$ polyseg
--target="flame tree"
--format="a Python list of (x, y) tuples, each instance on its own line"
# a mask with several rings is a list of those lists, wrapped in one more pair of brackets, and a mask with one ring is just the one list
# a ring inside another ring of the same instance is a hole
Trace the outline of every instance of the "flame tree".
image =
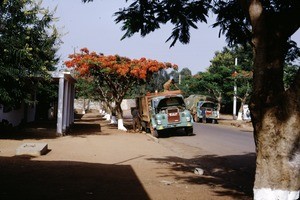
[(115, 102), (115, 109), (118, 119), (118, 129), (122, 130), (126, 130), (123, 124), (123, 112), (121, 108), (121, 103), (128, 91), (136, 85), (140, 85), (145, 83), (149, 80), (153, 73), (157, 72), (162, 69), (172, 68), (177, 69), (177, 65), (174, 65), (144, 58), (138, 59), (131, 59), (115, 55), (110, 55), (106, 56), (102, 54), (98, 54), (94, 52), (90, 52), (87, 48), (82, 48), (79, 53), (72, 54), (69, 56), (70, 60), (66, 61), (65, 64), (68, 68), (73, 67), (79, 77), (93, 77), (94, 80), (97, 86), (97, 92), (107, 105), (112, 112), (113, 108), (111, 106), (110, 102)]

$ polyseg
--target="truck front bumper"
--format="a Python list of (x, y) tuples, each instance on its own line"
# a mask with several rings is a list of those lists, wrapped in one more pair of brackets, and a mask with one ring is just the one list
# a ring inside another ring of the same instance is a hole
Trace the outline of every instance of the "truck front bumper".
[(186, 122), (188, 123), (180, 124), (173, 124), (161, 125), (157, 125), (156, 128), (158, 130), (162, 130), (176, 128), (184, 128), (193, 127), (193, 123), (191, 122)]

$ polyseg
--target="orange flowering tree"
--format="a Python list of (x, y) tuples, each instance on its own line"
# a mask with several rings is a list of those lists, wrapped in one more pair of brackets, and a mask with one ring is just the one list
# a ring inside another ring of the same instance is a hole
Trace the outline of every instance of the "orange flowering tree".
[(177, 69), (177, 65), (174, 65), (144, 58), (138, 59), (131, 59), (115, 55), (104, 56), (103, 54), (98, 54), (94, 52), (90, 52), (87, 48), (82, 48), (79, 53), (76, 53), (69, 56), (70, 60), (66, 61), (65, 64), (68, 68), (73, 67), (77, 73), (78, 76), (87, 77), (93, 77), (98, 87), (97, 92), (100, 98), (104, 100), (112, 112), (112, 108), (109, 103), (111, 102), (115, 102), (115, 109), (118, 119), (118, 129), (126, 129), (123, 125), (123, 113), (121, 107), (121, 103), (128, 91), (136, 85), (139, 85), (146, 82), (152, 75), (154, 73), (162, 69), (172, 68)]

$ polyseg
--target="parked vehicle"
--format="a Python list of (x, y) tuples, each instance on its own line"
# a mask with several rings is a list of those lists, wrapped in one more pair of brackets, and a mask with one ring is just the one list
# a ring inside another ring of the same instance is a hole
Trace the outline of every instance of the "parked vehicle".
[(190, 95), (189, 97), (185, 99), (185, 104), (186, 102), (187, 109), (189, 109), (192, 115), (195, 122), (204, 122), (204, 123), (208, 122), (217, 123), (217, 120), (219, 116), (217, 108), (218, 105), (216, 100), (213, 98), (209, 96), (203, 95)]
[(153, 136), (158, 137), (163, 134), (167, 133), (166, 130), (177, 129), (183, 129), (187, 135), (191, 135), (193, 132), (193, 119), (190, 111), (186, 109), (185, 102), (180, 90), (176, 90), (174, 91), (169, 91), (158, 93), (151, 93), (141, 97), (137, 98), (137, 105), (141, 118), (141, 124), (143, 128), (148, 132), (150, 131)]

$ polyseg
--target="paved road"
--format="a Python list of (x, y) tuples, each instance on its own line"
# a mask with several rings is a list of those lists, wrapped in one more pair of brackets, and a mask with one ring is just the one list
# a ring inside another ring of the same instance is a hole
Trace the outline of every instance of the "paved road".
[[(159, 138), (159, 143), (170, 149), (176, 153), (178, 157), (182, 159), (190, 168), (191, 166), (203, 169), (205, 174), (209, 175), (211, 178), (208, 180), (218, 180), (212, 184), (220, 184), (218, 181), (222, 181), (222, 186), (226, 188), (233, 188), (251, 197), (253, 192), (253, 188), (255, 169), (255, 148), (252, 131), (246, 131), (239, 128), (218, 124), (210, 124), (194, 123), (194, 136), (185, 136), (184, 132), (170, 135), (172, 137), (167, 137)], [(235, 198), (239, 200), (244, 198)]]
[(255, 151), (255, 146), (252, 132), (239, 130), (239, 128), (229, 127), (221, 125), (210, 124), (194, 123), (194, 131), (195, 135), (187, 137), (188, 136), (180, 136), (172, 135), (172, 137), (167, 138), (163, 138), (163, 140), (175, 141), (175, 142), (184, 144), (190, 146), (203, 149), (205, 151), (209, 154), (214, 155), (224, 156), (229, 155), (242, 155), (256, 152)]

